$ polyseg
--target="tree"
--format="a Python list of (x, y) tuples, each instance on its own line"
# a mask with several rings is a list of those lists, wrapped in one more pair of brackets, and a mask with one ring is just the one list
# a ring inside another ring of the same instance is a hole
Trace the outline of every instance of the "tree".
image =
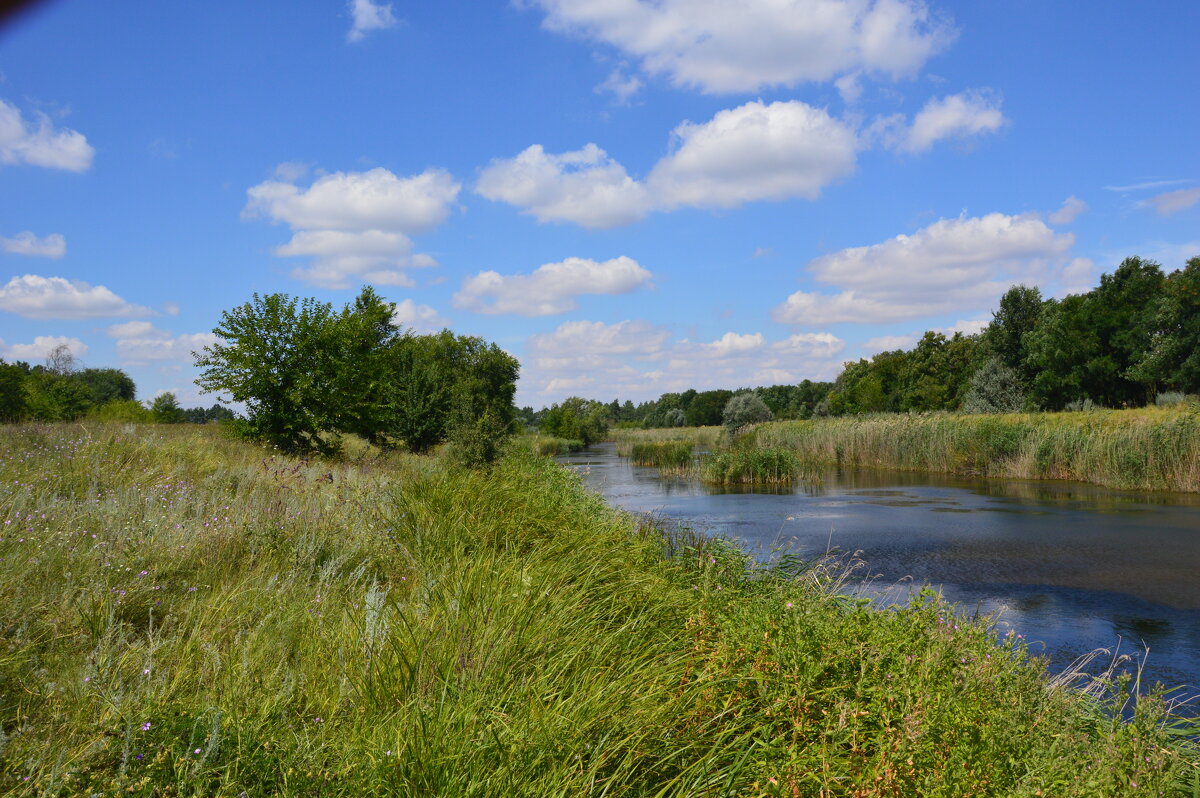
[(310, 299), (299, 300), (283, 294), (254, 295), (251, 301), (223, 313), (220, 324), (212, 331), (223, 341), (206, 347), (196, 355), (195, 365), (203, 370), (196, 383), (205, 391), (219, 393), (244, 404), (248, 410), (243, 430), (252, 438), (263, 440), (291, 452), (334, 452), (339, 444), (332, 434), (346, 415), (346, 394), (353, 386), (343, 356), (349, 348), (339, 339), (343, 330), (329, 304)]
[(971, 378), (966, 396), (962, 404), (963, 412), (976, 414), (991, 413), (1016, 412), (1023, 408), (1025, 399), (1017, 372), (1004, 363), (1000, 357), (994, 356), (984, 362)]
[(19, 421), (26, 415), (27, 409), (25, 388), (26, 370), (17, 364), (9, 364), (0, 359), (0, 423), (11, 423)]
[(754, 393), (750, 391), (744, 391), (729, 398), (723, 410), (722, 421), (726, 429), (731, 436), (740, 429), (748, 425), (772, 420), (774, 416), (769, 407)]
[(1025, 382), (1031, 381), (1033, 377), (1026, 360), (1027, 346), (1026, 336), (1035, 329), (1042, 315), (1044, 303), (1038, 288), (1015, 284), (1001, 297), (998, 309), (993, 312), (993, 319), (983, 333), (983, 342), (986, 348)]
[(136, 395), (136, 384), (124, 371), (114, 368), (87, 368), (74, 373), (72, 377), (88, 389), (91, 403), (95, 405), (101, 405), (111, 401), (125, 401), (134, 400)]
[(588, 445), (601, 439), (608, 430), (606, 406), (598, 402), (577, 397), (569, 397), (560, 404), (553, 405), (547, 410), (543, 419), (541, 430), (547, 434), (561, 438), (579, 440)]
[(156, 396), (151, 405), (150, 410), (156, 423), (176, 424), (183, 423), (186, 419), (184, 412), (173, 392), (166, 392)]
[(664, 419), (665, 426), (670, 427), (681, 427), (685, 425), (686, 419), (684, 411), (678, 408), (674, 408), (666, 412)]
[(1168, 276), (1161, 295), (1153, 310), (1153, 324), (1149, 346), (1129, 371), (1130, 378), (1149, 385), (1160, 385), (1189, 393), (1200, 393), (1200, 256), (1189, 260), (1184, 268)]

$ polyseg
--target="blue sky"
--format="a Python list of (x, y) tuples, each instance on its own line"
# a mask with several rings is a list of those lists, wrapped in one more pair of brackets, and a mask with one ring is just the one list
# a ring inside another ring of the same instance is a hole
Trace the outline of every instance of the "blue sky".
[(64, 341), (90, 366), (121, 366), (135, 378), (141, 399), (172, 389), (187, 406), (214, 400), (197, 392), (189, 353), (208, 342), (222, 312), (259, 293), (282, 292), (343, 304), (368, 282), (398, 305), (398, 319), (419, 331), (448, 327), (497, 342), (523, 363), (518, 402), (538, 407), (570, 395), (641, 400), (669, 391), (830, 379), (844, 361), (911, 344), (924, 329), (976, 331), (1008, 285), (1022, 281), (1055, 296), (1089, 289), (1124, 257), (1137, 253), (1173, 270), (1200, 253), (1200, 71), (1193, 56), (1200, 6), (1193, 3), (895, 0), (561, 0), (405, 2), (105, 3), (57, 0), (25, 13), (0, 31), (0, 357), (35, 361)]

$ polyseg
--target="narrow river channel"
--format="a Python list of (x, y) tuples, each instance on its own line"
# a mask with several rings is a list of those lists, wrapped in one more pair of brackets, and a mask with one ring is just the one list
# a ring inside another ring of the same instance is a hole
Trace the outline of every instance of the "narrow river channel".
[(1143, 680), (1181, 688), (1189, 695), (1200, 692), (1200, 495), (1121, 492), (1081, 483), (975, 479), (923, 473), (884, 471), (829, 472), (819, 485), (805, 484), (783, 490), (717, 488), (689, 480), (660, 477), (657, 469), (634, 466), (609, 443), (559, 458), (613, 505), (635, 513), (651, 513), (708, 534), (734, 539), (754, 554), (767, 558), (774, 549), (813, 558), (831, 550), (860, 554), (874, 578), (874, 589), (895, 590), (900, 597), (910, 584), (935, 586), (964, 610), (994, 614), (1029, 641), (1033, 650), (1049, 657), (1051, 670), (1066, 668), (1080, 655), (1101, 647), (1146, 658)]

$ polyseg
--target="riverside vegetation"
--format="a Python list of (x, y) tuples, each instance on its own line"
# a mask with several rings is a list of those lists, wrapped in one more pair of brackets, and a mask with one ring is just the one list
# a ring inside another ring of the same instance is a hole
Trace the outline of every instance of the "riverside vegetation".
[(1018, 636), (961, 616), (928, 591), (889, 608), (852, 596), (850, 563), (783, 560), (760, 566), (726, 543), (657, 527), (610, 509), (566, 470), (514, 447), (488, 470), (467, 470), (448, 458), (385, 452), (348, 438), (341, 460), (304, 460), (227, 436), (214, 427), (88, 424), (0, 428), (0, 792), (17, 795), (96, 795), (795, 796), (1184, 796), (1200, 791), (1200, 761), (1183, 725), (1154, 691), (1134, 701), (1128, 681), (1051, 680)]

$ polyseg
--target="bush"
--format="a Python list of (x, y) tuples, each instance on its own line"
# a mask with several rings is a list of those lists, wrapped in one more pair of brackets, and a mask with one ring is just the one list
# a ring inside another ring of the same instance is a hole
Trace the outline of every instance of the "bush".
[(729, 399), (725, 406), (722, 417), (722, 422), (730, 435), (748, 425), (772, 420), (774, 415), (764, 402), (754, 393), (748, 391), (734, 395)]
[(1183, 392), (1177, 391), (1160, 392), (1156, 397), (1155, 404), (1160, 407), (1174, 406), (1182, 404), (1186, 401), (1186, 396)]
[(997, 357), (992, 357), (983, 363), (969, 381), (968, 389), (961, 408), (963, 412), (974, 414), (1016, 412), (1020, 411), (1025, 403), (1025, 396), (1017, 374)]

